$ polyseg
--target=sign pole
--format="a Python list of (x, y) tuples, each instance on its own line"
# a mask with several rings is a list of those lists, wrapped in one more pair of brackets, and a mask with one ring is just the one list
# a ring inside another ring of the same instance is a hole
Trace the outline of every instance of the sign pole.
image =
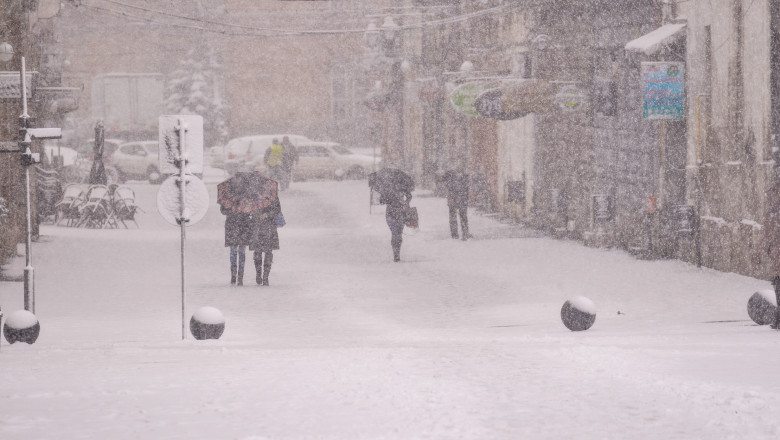
[[(26, 228), (25, 252), (26, 258), (24, 272), (24, 309), (35, 314), (34, 294), (35, 296), (34, 283), (34, 270), (32, 264), (32, 251), (31, 240), (32, 230), (31, 217), (30, 176), (29, 165), (25, 164), (25, 196)], [(26, 131), (29, 124), (29, 116), (27, 110), (26, 73), (25, 58), (21, 57), (20, 79), (22, 104), (23, 110), (20, 116), (21, 130)], [(26, 154), (30, 145), (23, 144), (20, 149)]]
[(185, 283), (185, 259), (186, 219), (185, 197), (186, 187), (185, 175), (187, 159), (186, 150), (186, 127), (183, 120), (179, 117), (178, 122), (177, 129), (179, 136), (179, 181), (180, 211), (179, 219), (181, 234), (181, 290), (182, 336), (182, 340), (186, 340), (186, 328), (185, 324), (186, 320), (185, 313), (186, 302)]

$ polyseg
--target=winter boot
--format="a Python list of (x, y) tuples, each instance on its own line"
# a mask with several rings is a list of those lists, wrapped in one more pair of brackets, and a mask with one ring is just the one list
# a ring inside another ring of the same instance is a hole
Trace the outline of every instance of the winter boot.
[(255, 254), (254, 263), (256, 271), (256, 282), (258, 285), (262, 285), (263, 269), (262, 260), (262, 256), (259, 252)]
[(273, 255), (270, 251), (265, 253), (265, 257), (264, 260), (263, 265), (262, 286), (269, 286), (269, 274), (272, 266), (273, 260)]

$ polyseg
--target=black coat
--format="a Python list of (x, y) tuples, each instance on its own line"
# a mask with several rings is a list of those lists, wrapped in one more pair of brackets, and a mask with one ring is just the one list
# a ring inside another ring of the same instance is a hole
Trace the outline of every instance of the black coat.
[(448, 205), (455, 206), (465, 207), (468, 205), (469, 193), (469, 174), (451, 170), (444, 173), (442, 180), (447, 190)]
[(253, 222), (253, 228), (251, 240), (248, 248), (253, 251), (266, 252), (280, 249), (280, 245), (277, 227), (275, 220), (276, 216), (281, 212), (281, 207), (277, 198), (276, 203), (258, 215), (254, 215)]
[(226, 215), (225, 226), (225, 246), (247, 246), (251, 243), (252, 237), (252, 233), (255, 228), (251, 213), (239, 213), (221, 208), (222, 213)]
[(225, 230), (225, 246), (233, 246), (246, 245), (252, 250), (265, 251), (279, 249), (279, 239), (275, 222), (275, 218), (281, 211), (277, 183), (257, 173), (237, 173), (235, 176), (218, 185), (218, 200), (222, 214), (226, 215)]

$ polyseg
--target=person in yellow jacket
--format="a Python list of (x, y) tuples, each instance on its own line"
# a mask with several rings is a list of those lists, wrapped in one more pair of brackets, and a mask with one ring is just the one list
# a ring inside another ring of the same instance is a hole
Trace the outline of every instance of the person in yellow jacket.
[(274, 138), (270, 147), (266, 151), (264, 161), (268, 170), (269, 177), (278, 183), (283, 181), (284, 177), (284, 154), (285, 147), (281, 144), (277, 138)]

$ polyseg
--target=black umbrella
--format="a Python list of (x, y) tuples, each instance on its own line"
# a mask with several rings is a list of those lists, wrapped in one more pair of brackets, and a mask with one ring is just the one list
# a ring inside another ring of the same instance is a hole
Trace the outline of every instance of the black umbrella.
[(407, 174), (400, 170), (392, 168), (385, 168), (370, 174), (368, 179), (369, 187), (373, 190), (378, 192), (382, 195), (390, 195), (394, 193), (405, 192), (411, 193), (415, 187), (413, 179)]
[(89, 178), (89, 184), (94, 185), (98, 184), (105, 185), (107, 184), (107, 178), (104, 165), (102, 158), (104, 151), (104, 127), (102, 121), (99, 121), (96, 126), (95, 131), (94, 156)]

